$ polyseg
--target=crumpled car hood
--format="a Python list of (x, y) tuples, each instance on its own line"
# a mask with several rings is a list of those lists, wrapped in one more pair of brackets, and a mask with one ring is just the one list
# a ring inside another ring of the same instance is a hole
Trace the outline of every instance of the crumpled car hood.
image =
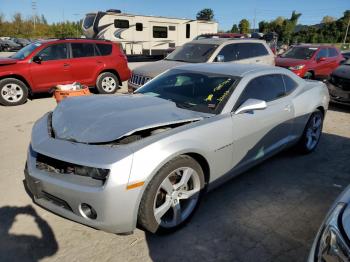
[(53, 112), (52, 117), (52, 127), (56, 138), (83, 143), (106, 143), (131, 134), (139, 130), (183, 122), (199, 120), (211, 114), (202, 113), (179, 108), (173, 102), (158, 98), (139, 94), (140, 95), (123, 95), (119, 96), (105, 95), (77, 97), (69, 98), (62, 101)]

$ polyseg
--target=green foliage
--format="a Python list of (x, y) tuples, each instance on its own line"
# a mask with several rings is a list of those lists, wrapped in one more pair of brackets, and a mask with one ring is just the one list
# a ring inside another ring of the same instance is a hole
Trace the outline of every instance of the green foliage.
[(239, 33), (239, 29), (237, 25), (238, 24), (233, 24), (233, 25), (230, 31), (228, 32), (235, 33)]
[[(294, 32), (292, 35), (292, 41), (299, 43), (339, 43), (344, 41), (345, 34), (347, 26), (350, 20), (350, 10), (344, 11), (344, 16), (337, 20), (332, 21), (329, 19), (323, 19), (324, 23), (318, 26), (308, 26), (304, 28), (298, 32)], [(350, 42), (350, 32), (347, 37), (346, 42)]]
[(205, 9), (200, 10), (197, 14), (196, 16), (197, 20), (201, 20), (212, 21), (214, 18), (214, 12), (213, 10), (209, 8), (205, 8)]
[(80, 37), (82, 34), (81, 21), (77, 22), (73, 22), (67, 21), (58, 23), (48, 24), (46, 19), (44, 15), (34, 17), (26, 18), (26, 19), (19, 13), (13, 14), (11, 21), (7, 21), (4, 19), (4, 15), (0, 13), (0, 36), (6, 36), (22, 38), (32, 38), (36, 39), (41, 38), (45, 38)]
[(239, 23), (239, 25), (238, 26), (241, 34), (246, 34), (250, 32), (250, 24), (248, 20), (246, 19), (242, 19)]

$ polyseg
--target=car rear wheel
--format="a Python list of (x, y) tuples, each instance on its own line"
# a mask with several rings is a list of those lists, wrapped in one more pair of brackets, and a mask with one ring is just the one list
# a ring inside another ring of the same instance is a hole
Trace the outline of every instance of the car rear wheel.
[(157, 173), (145, 190), (140, 206), (138, 217), (138, 224), (147, 231), (154, 233), (169, 233), (179, 228), (187, 223), (194, 213), (198, 206), (205, 183), (203, 170), (199, 164), (192, 158), (186, 155), (182, 155), (172, 160), (163, 166)]
[(108, 72), (106, 72), (100, 74), (97, 80), (96, 86), (99, 93), (104, 94), (114, 94), (117, 90), (119, 87), (119, 81), (116, 75), (112, 73)]
[(299, 148), (302, 153), (309, 153), (315, 150), (319, 142), (322, 132), (324, 115), (323, 114), (320, 110), (316, 110), (310, 117), (308, 121), (298, 145)]
[(28, 89), (26, 85), (21, 81), (17, 79), (13, 78), (7, 78), (0, 81), (0, 104), (4, 105), (5, 106), (14, 106), (22, 104), (26, 102), (28, 95)]

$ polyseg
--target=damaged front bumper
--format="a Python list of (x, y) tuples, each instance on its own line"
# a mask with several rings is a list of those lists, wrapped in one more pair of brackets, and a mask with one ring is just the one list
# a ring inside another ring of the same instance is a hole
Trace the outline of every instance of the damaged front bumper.
[[(36, 123), (33, 129), (32, 141), (28, 151), (27, 162), (25, 172), (25, 181), (29, 192), (32, 196), (35, 203), (59, 215), (82, 224), (98, 229), (114, 233), (124, 233), (133, 231), (136, 226), (138, 207), (143, 188), (127, 189), (133, 154), (126, 148), (119, 148), (107, 146), (97, 146), (73, 143), (68, 141), (50, 138), (47, 132), (46, 125), (47, 118), (44, 117)], [(78, 165), (102, 168), (110, 170), (107, 178), (103, 181), (95, 179), (91, 177), (62, 172), (54, 172), (51, 170), (43, 170), (37, 167), (37, 158), (39, 154), (44, 155), (59, 161), (64, 161)]]

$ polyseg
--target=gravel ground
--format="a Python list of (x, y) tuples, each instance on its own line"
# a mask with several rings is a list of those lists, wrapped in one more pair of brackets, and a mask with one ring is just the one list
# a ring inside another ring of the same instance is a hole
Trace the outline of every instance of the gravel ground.
[(35, 120), (56, 106), (53, 98), (38, 98), (18, 107), (0, 107), (0, 160), (0, 261), (163, 261), (305, 261), (317, 229), (331, 204), (342, 190), (350, 183), (350, 108), (332, 106), (326, 116), (323, 136), (318, 148), (313, 154), (302, 156), (290, 150), (282, 153), (236, 178), (206, 195), (200, 207), (190, 223), (180, 231), (168, 236), (154, 236), (137, 229), (132, 235), (124, 236), (110, 234), (92, 229), (57, 216), (33, 204), (23, 188), (23, 169), (32, 126)]

